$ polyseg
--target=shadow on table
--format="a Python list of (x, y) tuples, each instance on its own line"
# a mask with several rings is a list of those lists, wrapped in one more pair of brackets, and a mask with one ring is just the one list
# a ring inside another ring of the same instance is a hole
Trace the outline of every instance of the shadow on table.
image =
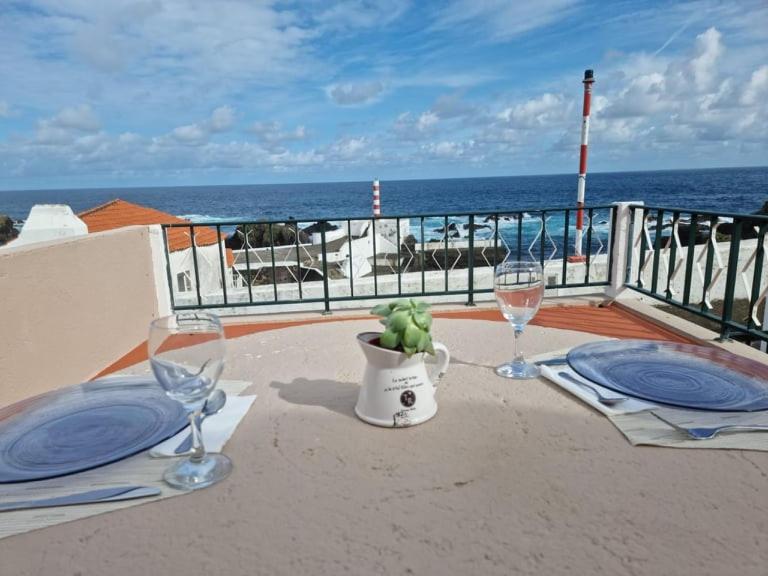
[(492, 370), (496, 369), (496, 365), (485, 364), (481, 363), (472, 362), (463, 360), (455, 356), (452, 356), (450, 362), (451, 365), (461, 365)]
[(360, 388), (358, 384), (322, 379), (316, 379), (298, 378), (289, 383), (274, 381), (269, 384), (271, 388), (278, 390), (278, 396), (287, 402), (294, 404), (310, 406), (320, 406), (343, 415), (356, 418), (354, 410)]

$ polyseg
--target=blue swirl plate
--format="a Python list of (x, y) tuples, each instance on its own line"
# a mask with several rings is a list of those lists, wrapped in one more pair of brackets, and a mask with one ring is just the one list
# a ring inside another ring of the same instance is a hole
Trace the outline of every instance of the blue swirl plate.
[(613, 390), (637, 398), (671, 406), (716, 411), (753, 411), (768, 410), (768, 366), (743, 358), (717, 348), (667, 342), (636, 340), (623, 340), (588, 343), (573, 349), (567, 355), (568, 364), (582, 377)]
[(0, 409), (0, 483), (7, 483), (46, 479), (90, 469), (123, 459), (153, 446), (178, 433), (187, 425), (187, 414), (181, 404), (169, 398), (155, 380), (144, 377), (117, 377), (82, 384), (40, 395)]

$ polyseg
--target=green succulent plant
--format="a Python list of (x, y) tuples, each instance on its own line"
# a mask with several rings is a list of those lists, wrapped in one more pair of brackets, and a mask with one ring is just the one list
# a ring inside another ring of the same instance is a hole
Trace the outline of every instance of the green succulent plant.
[(409, 357), (414, 354), (424, 352), (435, 355), (431, 334), (432, 317), (429, 311), (430, 306), (427, 302), (410, 300), (394, 301), (390, 303), (378, 305), (371, 310), (371, 314), (383, 317), (380, 321), (386, 328), (380, 337), (380, 345), (385, 348), (396, 350), (401, 350)]

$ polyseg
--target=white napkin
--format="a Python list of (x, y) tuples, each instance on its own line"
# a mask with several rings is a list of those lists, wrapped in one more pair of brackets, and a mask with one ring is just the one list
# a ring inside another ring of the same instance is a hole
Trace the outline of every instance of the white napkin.
[[(228, 396), (226, 404), (220, 412), (205, 418), (202, 427), (203, 441), (207, 452), (221, 452), (225, 444), (233, 434), (236, 428), (251, 406), (256, 397), (254, 394), (249, 396)], [(174, 451), (189, 434), (191, 430), (187, 427), (178, 434), (156, 446), (150, 451), (150, 455), (166, 456), (173, 455)]]
[[(558, 372), (565, 372), (578, 379), (579, 377), (570, 367), (565, 365), (541, 366), (542, 375), (549, 380), (603, 414), (622, 432), (632, 445), (650, 445), (681, 448), (699, 448), (753, 450), (768, 451), (768, 434), (759, 434), (746, 432), (723, 434), (706, 441), (692, 439), (683, 432), (677, 430), (652, 414), (658, 414), (665, 420), (684, 427), (703, 426), (716, 426), (726, 424), (768, 424), (768, 413), (742, 412), (712, 412), (664, 406), (641, 400), (631, 399), (609, 406), (600, 403), (592, 392), (559, 376)], [(587, 382), (606, 397), (617, 396), (621, 394), (594, 383)]]
[[(609, 406), (601, 403), (591, 391), (560, 376), (558, 372), (566, 372), (578, 380), (583, 380), (587, 382), (566, 364), (550, 366), (540, 365), (542, 375), (551, 381), (589, 405), (607, 416), (611, 416), (634, 413), (658, 408), (659, 406), (653, 403), (635, 399), (631, 399)], [(615, 397), (624, 395), (594, 383), (588, 382), (590, 387), (594, 388), (606, 397)]]

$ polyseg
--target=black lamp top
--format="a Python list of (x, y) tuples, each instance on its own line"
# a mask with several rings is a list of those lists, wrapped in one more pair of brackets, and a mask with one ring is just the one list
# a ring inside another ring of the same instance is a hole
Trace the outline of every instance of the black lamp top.
[(584, 80), (593, 80), (594, 78), (594, 71), (591, 69), (587, 69), (584, 73)]

